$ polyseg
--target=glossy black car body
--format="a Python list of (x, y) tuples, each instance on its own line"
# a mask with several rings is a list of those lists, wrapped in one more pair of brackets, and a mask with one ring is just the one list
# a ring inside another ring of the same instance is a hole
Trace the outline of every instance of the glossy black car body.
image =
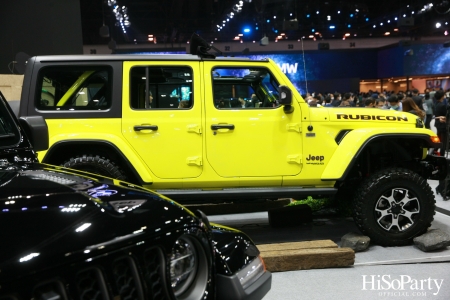
[(45, 130), (37, 120), (21, 120), (22, 126), (18, 124), (0, 92), (0, 220), (2, 229), (0, 235), (0, 299), (220, 299), (260, 299), (270, 290), (271, 274), (265, 271), (257, 249), (249, 237), (237, 230), (210, 224), (202, 213), (197, 216), (182, 206), (159, 194), (125, 183), (82, 172), (38, 163), (31, 144), (24, 133), (33, 138), (38, 148), (45, 146), (45, 137), (39, 137)]

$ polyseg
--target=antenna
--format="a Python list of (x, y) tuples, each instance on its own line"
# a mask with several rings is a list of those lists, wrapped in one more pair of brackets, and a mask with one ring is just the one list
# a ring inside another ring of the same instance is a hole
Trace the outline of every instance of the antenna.
[(306, 93), (310, 92), (308, 90), (308, 84), (306, 70), (306, 64), (304, 51), (303, 38), (303, 36), (301, 39), (302, 51), (304, 67), (305, 83)]

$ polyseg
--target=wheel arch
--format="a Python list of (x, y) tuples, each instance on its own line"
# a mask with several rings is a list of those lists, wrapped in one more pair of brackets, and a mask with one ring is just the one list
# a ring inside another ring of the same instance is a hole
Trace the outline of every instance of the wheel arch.
[(421, 156), (420, 160), (424, 159), (425, 154), (423, 149), (439, 147), (440, 143), (433, 143), (428, 134), (397, 133), (379, 134), (373, 135), (361, 142), (359, 147), (357, 147), (358, 143), (357, 141), (355, 146), (355, 140), (361, 139), (363, 136), (349, 132), (344, 139), (340, 141), (340, 145), (330, 160), (325, 169), (322, 176), (322, 180), (327, 181), (333, 181), (342, 182), (349, 178), (350, 175), (360, 167), (371, 169), (366, 165), (359, 165), (364, 162), (364, 157), (370, 149), (373, 149), (386, 142), (396, 146), (388, 150), (389, 153), (393, 154), (395, 150), (402, 149), (404, 153), (410, 153), (415, 150), (405, 148), (406, 145), (412, 144), (416, 145), (422, 151), (415, 154)]
[(117, 146), (110, 142), (102, 140), (71, 140), (69, 141), (62, 141), (54, 143), (48, 150), (41, 162), (56, 165), (60, 165), (70, 158), (78, 155), (87, 154), (92, 154), (101, 156), (109, 159), (119, 165), (127, 174), (131, 182), (142, 184), (144, 182), (138, 172), (130, 161)]

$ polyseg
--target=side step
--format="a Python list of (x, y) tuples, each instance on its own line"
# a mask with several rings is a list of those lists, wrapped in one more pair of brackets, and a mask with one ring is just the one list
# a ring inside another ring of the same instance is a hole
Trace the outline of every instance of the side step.
[(247, 200), (270, 199), (289, 198), (300, 199), (303, 197), (319, 195), (332, 195), (336, 194), (337, 190), (336, 188), (319, 188), (309, 187), (305, 188), (301, 187), (270, 187), (266, 188), (235, 188), (213, 189), (165, 189), (155, 190), (155, 191), (183, 204), (183, 200), (187, 201), (190, 203), (216, 203), (222, 201), (238, 201)]

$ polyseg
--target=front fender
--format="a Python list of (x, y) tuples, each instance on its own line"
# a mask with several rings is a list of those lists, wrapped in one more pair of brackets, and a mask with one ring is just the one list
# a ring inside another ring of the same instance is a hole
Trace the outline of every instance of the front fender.
[(415, 128), (413, 132), (407, 131), (403, 128), (395, 127), (391, 128), (368, 128), (352, 130), (341, 140), (338, 147), (331, 158), (324, 171), (321, 178), (323, 180), (338, 180), (343, 179), (356, 161), (359, 155), (369, 143), (379, 139), (388, 138), (392, 138), (396, 139), (403, 138), (410, 138), (422, 140), (424, 145), (430, 148), (439, 147), (440, 143), (433, 143), (430, 137), (437, 135), (432, 131), (427, 129), (421, 129)]

